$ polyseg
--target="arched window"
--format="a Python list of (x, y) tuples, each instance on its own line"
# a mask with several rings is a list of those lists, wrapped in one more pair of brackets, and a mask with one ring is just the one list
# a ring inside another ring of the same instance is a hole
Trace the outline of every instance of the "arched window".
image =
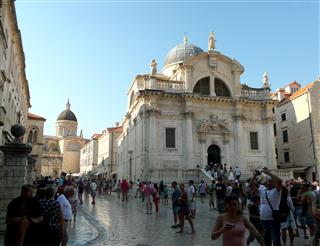
[(223, 81), (217, 78), (215, 78), (215, 92), (216, 96), (230, 97), (231, 96), (229, 90)]
[(193, 93), (196, 93), (204, 95), (210, 95), (210, 79), (209, 77), (205, 77), (205, 78), (200, 79), (196, 84), (194, 88)]
[(27, 142), (29, 143), (36, 144), (38, 141), (38, 136), (37, 129), (34, 125), (34, 127), (31, 127), (33, 128), (29, 131), (28, 138)]
[(33, 133), (31, 129), (29, 132), (29, 133), (27, 142), (30, 143), (32, 143), (33, 139)]

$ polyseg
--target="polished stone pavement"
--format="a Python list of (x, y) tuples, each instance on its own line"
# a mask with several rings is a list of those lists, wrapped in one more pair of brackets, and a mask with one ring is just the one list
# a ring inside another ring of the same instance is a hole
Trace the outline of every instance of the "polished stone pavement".
[[(139, 199), (132, 199), (127, 202), (123, 202), (114, 194), (110, 195), (98, 195), (97, 200), (95, 205), (91, 205), (89, 196), (85, 194), (85, 199), (83, 204), (78, 206), (78, 213), (76, 222), (70, 225), (70, 240), (68, 244), (72, 246), (81, 245), (131, 245), (129, 246), (174, 245), (196, 246), (203, 245), (222, 245), (221, 239), (213, 242), (210, 238), (212, 228), (218, 213), (213, 210), (209, 210), (207, 203), (202, 204), (199, 198), (197, 202), (197, 214), (194, 221), (196, 234), (192, 235), (188, 234), (190, 230), (188, 223), (185, 224), (185, 234), (177, 234), (175, 229), (170, 228), (172, 221), (172, 214), (169, 200), (169, 206), (161, 205), (159, 214), (146, 215), (145, 204)], [(303, 246), (306, 242), (301, 238), (296, 238), (295, 245)], [(256, 242), (250, 245), (258, 245)]]

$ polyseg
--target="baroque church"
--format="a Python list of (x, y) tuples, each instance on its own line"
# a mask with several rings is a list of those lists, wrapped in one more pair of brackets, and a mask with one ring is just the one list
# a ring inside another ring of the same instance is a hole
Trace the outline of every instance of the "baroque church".
[(75, 114), (71, 110), (71, 106), (68, 99), (65, 110), (60, 113), (57, 119), (56, 124), (56, 135), (54, 136), (44, 135), (43, 140), (44, 143), (41, 164), (41, 175), (46, 176), (60, 176), (61, 172), (70, 173), (80, 173), (80, 152), (81, 148), (85, 145), (88, 140), (83, 138), (82, 130), (79, 137), (77, 134), (78, 123)]
[(245, 69), (238, 61), (223, 54), (216, 50), (214, 33), (210, 33), (207, 52), (195, 45), (188, 42), (188, 38), (184, 37), (183, 43), (176, 46), (166, 55), (163, 68), (158, 72), (156, 59), (152, 60), (150, 74), (143, 74), (135, 76), (128, 92), (128, 98), (127, 113), (122, 121), (123, 131), (118, 140), (118, 178), (126, 178), (134, 181), (138, 179), (155, 181), (164, 180), (184, 181), (189, 179), (195, 171), (205, 167), (209, 163), (224, 163), (234, 168), (239, 165), (244, 177), (251, 175), (252, 170), (265, 166), (271, 169), (276, 169), (273, 127), (275, 100), (270, 99), (270, 86), (267, 73), (263, 75), (261, 88), (253, 88), (241, 82), (241, 76)]

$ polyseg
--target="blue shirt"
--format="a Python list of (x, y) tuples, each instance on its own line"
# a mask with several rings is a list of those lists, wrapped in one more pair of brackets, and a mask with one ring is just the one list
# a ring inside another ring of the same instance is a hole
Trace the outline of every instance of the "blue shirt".
[(177, 206), (179, 205), (179, 201), (178, 198), (180, 197), (180, 193), (181, 194), (179, 189), (177, 187), (172, 194), (172, 204), (173, 206)]

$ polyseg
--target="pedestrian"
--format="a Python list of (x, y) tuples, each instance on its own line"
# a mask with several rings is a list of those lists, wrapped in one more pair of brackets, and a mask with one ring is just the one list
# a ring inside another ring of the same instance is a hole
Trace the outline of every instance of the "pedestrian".
[(262, 173), (267, 174), (265, 186), (261, 185), (258, 190), (259, 190), (260, 202), (260, 222), (263, 227), (265, 231), (264, 236), (264, 241), (266, 246), (271, 246), (271, 240), (274, 246), (281, 246), (280, 233), (280, 221), (273, 218), (273, 211), (277, 210), (278, 212), (281, 199), (282, 182), (280, 178), (274, 174), (270, 173), (266, 167), (260, 171), (255, 172), (250, 185), (254, 189), (257, 176)]
[(129, 182), (129, 183), (128, 198), (132, 199), (133, 197), (134, 189), (134, 185), (132, 181)]
[(313, 215), (315, 219), (316, 224), (315, 233), (313, 244), (314, 245), (319, 245), (320, 237), (320, 190), (315, 190), (313, 191), (312, 200), (312, 209)]
[(125, 180), (127, 179), (123, 179), (120, 185), (122, 196), (122, 201), (125, 202), (123, 201), (128, 201), (128, 194), (129, 186), (127, 181)]
[(209, 209), (214, 209), (215, 205), (214, 207), (214, 196), (215, 184), (215, 180), (213, 179), (210, 185), (207, 186), (207, 191), (209, 199)]
[(81, 177), (78, 183), (78, 197), (80, 204), (83, 204), (83, 198), (84, 184), (82, 179)]
[[(307, 225), (309, 229), (310, 235), (312, 237), (314, 236), (315, 228), (315, 221), (312, 214), (313, 214), (312, 209), (312, 198), (313, 194), (314, 194), (311, 186), (310, 183), (305, 182), (302, 187), (301, 206), (302, 211), (301, 212), (302, 217), (301, 215), (302, 224)], [(307, 235), (306, 237), (305, 235), (305, 239), (308, 239)]]
[(239, 167), (237, 165), (234, 172), (236, 179), (236, 180), (240, 180), (241, 175), (241, 171)]
[(94, 205), (95, 204), (95, 200), (97, 189), (97, 185), (95, 181), (95, 179), (93, 179), (90, 185), (90, 192), (92, 199), (92, 203), (90, 204)]
[(47, 240), (46, 245), (51, 246), (59, 246), (61, 242), (61, 239), (63, 236), (64, 221), (63, 212), (60, 206), (60, 203), (54, 199), (55, 193), (55, 188), (52, 186), (50, 186), (46, 188), (45, 193), (45, 199), (40, 200), (39, 202), (43, 212), (43, 220), (45, 224), (49, 226), (49, 232), (47, 236)]
[[(195, 187), (192, 179), (191, 181), (190, 179), (189, 184), (187, 190), (188, 207), (190, 210), (190, 217), (194, 219), (195, 217), (196, 210), (195, 193), (196, 195)], [(180, 188), (180, 185), (179, 186)]]
[(164, 184), (163, 180), (161, 180), (159, 186), (159, 195), (161, 199), (161, 202), (163, 205), (164, 201), (164, 193), (163, 195), (164, 189)]
[(224, 201), (226, 193), (227, 188), (225, 184), (222, 181), (222, 177), (219, 177), (216, 186), (215, 185), (216, 199), (217, 209), (219, 213), (220, 214), (224, 213), (225, 207)]
[(74, 222), (76, 221), (77, 209), (77, 201), (76, 192), (74, 192), (74, 189), (71, 185), (73, 195), (70, 197), (68, 197), (69, 203), (70, 201), (73, 216), (74, 220)]
[(68, 225), (72, 219), (72, 208), (68, 198), (73, 196), (73, 188), (69, 186), (68, 186), (64, 188), (64, 191), (62, 195), (61, 193), (57, 199), (63, 212), (63, 216), (64, 220), (62, 232), (61, 245), (62, 246), (66, 246), (69, 238), (68, 235)]
[[(259, 210), (260, 198), (259, 196), (256, 196), (252, 197), (252, 202), (249, 206), (249, 219), (250, 221), (253, 225), (259, 232), (262, 236), (263, 230), (263, 228), (260, 223), (260, 212)], [(255, 240), (256, 236), (251, 231), (247, 239), (247, 245), (249, 245)]]
[(228, 180), (233, 181), (235, 180), (234, 173), (232, 167), (229, 168), (229, 173)]
[(206, 191), (207, 187), (204, 181), (205, 180), (201, 180), (201, 182), (199, 186), (200, 195), (201, 199), (201, 202), (204, 203), (204, 199), (206, 196)]
[(174, 220), (174, 224), (170, 227), (173, 228), (177, 228), (178, 226), (177, 222), (178, 220), (179, 201), (179, 198), (181, 193), (177, 186), (177, 182), (175, 181), (173, 182), (172, 183), (173, 192), (172, 195), (172, 208)]
[(151, 182), (147, 182), (147, 183), (144, 189), (144, 193), (146, 202), (146, 207), (147, 211), (146, 214), (152, 214), (152, 206), (153, 198), (154, 188), (152, 187)]
[(236, 195), (232, 194), (225, 198), (226, 208), (226, 213), (219, 215), (217, 219), (213, 228), (211, 236), (212, 240), (216, 240), (218, 238), (222, 235), (223, 236), (222, 241), (222, 246), (246, 246), (245, 233), (246, 229), (250, 231), (250, 233), (254, 234), (259, 241), (260, 245), (264, 245), (262, 236), (256, 229), (248, 219), (247, 217), (243, 216), (239, 209), (239, 199)]
[(288, 214), (285, 222), (281, 223), (281, 232), (282, 240), (283, 244), (286, 244), (286, 231), (288, 231), (289, 235), (290, 242), (290, 246), (293, 246), (294, 238), (294, 230), (298, 229), (296, 227), (296, 226), (293, 213), (294, 209), (293, 203), (291, 198), (287, 189), (283, 187), (282, 190), (282, 196), (287, 198), (287, 204), (290, 209), (290, 210), (289, 214)]
[(179, 183), (180, 193), (181, 191), (179, 199), (178, 197), (179, 205), (179, 211), (178, 209), (180, 229), (177, 233), (183, 233), (184, 231), (184, 219), (185, 219), (189, 222), (191, 229), (191, 234), (194, 234), (195, 232), (193, 225), (193, 223), (190, 216), (190, 213), (188, 205), (188, 195), (186, 191), (185, 190), (184, 185), (182, 182), (180, 185)]
[(159, 211), (159, 203), (160, 199), (159, 195), (160, 189), (158, 187), (157, 183), (154, 183), (154, 188), (153, 186), (154, 190), (153, 197), (153, 201), (155, 205), (155, 208), (157, 214)]
[[(21, 191), (20, 196), (12, 200), (8, 205), (7, 209), (6, 222), (7, 226), (5, 236), (5, 246), (22, 245), (41, 245), (41, 238), (41, 227), (43, 219), (42, 209), (37, 199), (33, 199), (34, 190), (32, 185), (26, 184), (21, 187)], [(38, 229), (39, 229), (40, 235), (36, 235)]]
[(168, 189), (167, 185), (164, 185), (163, 195), (164, 199), (164, 205), (168, 205)]
[(120, 199), (121, 189), (121, 180), (118, 180), (118, 182), (116, 186), (117, 196), (118, 194), (118, 199)]

